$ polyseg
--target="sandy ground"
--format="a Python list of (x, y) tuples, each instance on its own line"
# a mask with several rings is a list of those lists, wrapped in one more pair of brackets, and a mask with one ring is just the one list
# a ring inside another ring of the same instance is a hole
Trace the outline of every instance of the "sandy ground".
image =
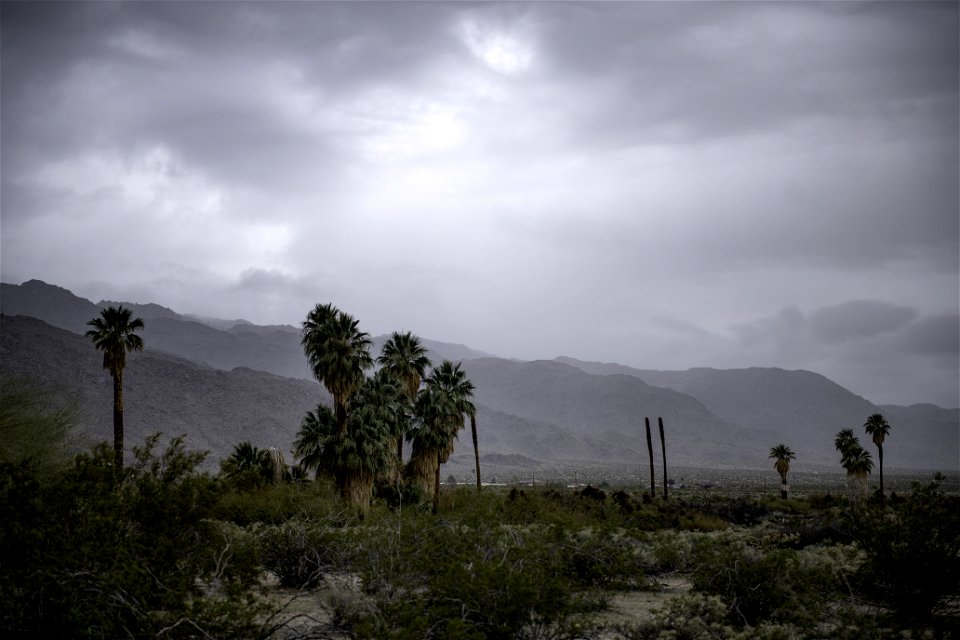
[[(279, 626), (275, 638), (293, 639), (320, 638), (333, 640), (349, 637), (335, 632), (333, 624), (334, 604), (339, 601), (354, 602), (361, 597), (358, 580), (355, 576), (339, 575), (325, 576), (318, 588), (306, 591), (282, 587), (272, 575), (265, 574), (263, 584), (268, 601), (274, 606), (283, 608), (271, 622)], [(596, 615), (596, 621), (605, 627), (611, 627), (636, 623), (653, 610), (662, 606), (670, 599), (689, 591), (691, 583), (683, 577), (674, 574), (657, 578), (660, 589), (653, 591), (612, 592), (608, 596), (609, 609)]]

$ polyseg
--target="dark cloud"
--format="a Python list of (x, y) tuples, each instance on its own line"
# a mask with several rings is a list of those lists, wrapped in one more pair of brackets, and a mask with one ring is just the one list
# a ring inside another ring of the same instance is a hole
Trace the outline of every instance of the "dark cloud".
[(510, 356), (551, 358), (561, 352), (643, 366), (792, 366), (838, 373), (851, 386), (895, 395), (898, 382), (919, 401), (952, 395), (959, 375), (951, 367), (950, 319), (959, 305), (960, 101), (956, 3), (667, 3), (207, 3), (0, 2), (2, 267), (4, 280), (39, 278), (97, 297), (119, 297), (108, 291), (150, 292), (158, 303), (190, 313), (296, 323), (315, 302), (330, 300), (357, 315), (374, 331), (393, 329), (398, 322), (422, 334)]
[(902, 329), (916, 318), (918, 310), (874, 300), (855, 300), (817, 310), (810, 315), (809, 323), (816, 338), (828, 344), (835, 344), (857, 339), (867, 338)]
[(903, 345), (913, 352), (922, 355), (938, 356), (954, 363), (954, 370), (960, 353), (960, 314), (950, 313), (921, 319), (911, 325), (903, 336)]

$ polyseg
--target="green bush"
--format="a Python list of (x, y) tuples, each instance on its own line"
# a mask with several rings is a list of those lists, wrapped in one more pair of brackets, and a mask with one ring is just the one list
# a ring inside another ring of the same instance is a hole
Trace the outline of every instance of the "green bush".
[(865, 560), (855, 577), (858, 591), (871, 601), (891, 609), (899, 619), (906, 621), (925, 621), (942, 609), (951, 598), (956, 599), (960, 593), (960, 497), (945, 495), (941, 488), (942, 477), (938, 476), (934, 481), (925, 485), (915, 484), (912, 492), (903, 500), (887, 509), (876, 507), (868, 509), (850, 524), (856, 543), (865, 553)]
[(254, 528), (254, 534), (258, 541), (260, 559), (264, 568), (275, 575), (283, 586), (303, 588), (316, 587), (325, 573), (348, 568), (352, 552), (347, 542), (349, 533), (320, 522), (293, 519), (278, 525), (270, 525)]
[(586, 530), (569, 534), (558, 527), (553, 527), (553, 544), (560, 555), (564, 574), (578, 587), (599, 587), (619, 589), (633, 589), (647, 587), (638, 541), (621, 533), (615, 533), (608, 530)]
[(352, 632), (362, 638), (519, 638), (537, 632), (561, 633), (573, 627), (572, 614), (599, 605), (577, 597), (563, 560), (556, 531), (541, 527), (502, 526), (479, 522), (468, 525), (411, 519), (399, 529), (368, 531), (366, 535), (375, 535), (376, 541), (366, 540), (360, 545), (362, 582), (374, 605), (372, 610), (362, 611), (354, 618)]
[(76, 411), (68, 401), (63, 400), (59, 394), (46, 393), (38, 389), (37, 385), (26, 380), (0, 379), (0, 462), (15, 464), (29, 460), (48, 474), (52, 469), (69, 463), (71, 451), (75, 450), (77, 437), (71, 432), (76, 419)]
[(211, 511), (212, 517), (245, 526), (255, 523), (280, 524), (292, 519), (308, 519), (323, 520), (342, 525), (355, 521), (355, 515), (335, 496), (332, 483), (325, 481), (317, 481), (303, 484), (293, 483), (271, 484), (248, 490), (231, 490), (223, 494)]
[(183, 637), (209, 634), (250, 635), (258, 628), (256, 617), (261, 611), (250, 591), (256, 571), (251, 555), (235, 555), (206, 517), (218, 494), (217, 483), (209, 476), (195, 471), (203, 456), (185, 451), (181, 439), (174, 439), (162, 454), (153, 453), (158, 437), (152, 437), (143, 448), (135, 449), (135, 463), (126, 468), (120, 487), (114, 486), (113, 450), (104, 444), (77, 456), (72, 466), (55, 474), (40, 475), (36, 465), (0, 465), (0, 591), (0, 634), (7, 638), (120, 637)]
[(702, 593), (720, 596), (728, 606), (728, 619), (737, 624), (755, 626), (763, 622), (810, 624), (821, 616), (823, 605), (840, 589), (832, 564), (821, 557), (787, 549), (775, 549), (765, 552), (749, 546), (737, 537), (727, 535), (713, 538), (702, 537), (695, 542), (692, 557), (692, 589)]

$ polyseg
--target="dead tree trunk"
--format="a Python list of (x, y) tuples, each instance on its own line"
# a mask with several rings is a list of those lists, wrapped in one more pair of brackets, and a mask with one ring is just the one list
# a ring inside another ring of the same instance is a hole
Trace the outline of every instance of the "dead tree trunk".
[(645, 417), (645, 428), (647, 445), (649, 456), (650, 478), (651, 500), (655, 500), (655, 487), (654, 459), (651, 434), (649, 418)]
[(665, 448), (664, 429), (662, 417), (658, 417), (659, 431), (662, 451), (663, 465), (663, 491), (664, 501), (667, 502), (668, 500), (667, 465)]

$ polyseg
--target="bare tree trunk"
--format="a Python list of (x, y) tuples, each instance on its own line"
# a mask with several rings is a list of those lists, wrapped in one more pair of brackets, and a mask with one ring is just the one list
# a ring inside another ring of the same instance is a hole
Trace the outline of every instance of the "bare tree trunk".
[(475, 457), (476, 479), (477, 492), (480, 493), (481, 489), (481, 475), (479, 457), (477, 432), (476, 423), (476, 415), (470, 415), (471, 423), (471, 432)]
[(650, 478), (651, 496), (651, 500), (655, 500), (655, 488), (654, 459), (651, 434), (649, 418), (645, 417), (645, 428), (647, 445), (649, 456)]
[(658, 417), (659, 431), (662, 451), (663, 465), (663, 491), (664, 501), (668, 502), (667, 468), (666, 455), (665, 447), (664, 430), (662, 417)]
[(113, 388), (114, 396), (113, 413), (114, 447), (114, 474), (116, 482), (119, 483), (122, 478), (124, 461), (124, 436), (123, 413), (123, 405), (122, 372), (117, 372), (113, 377)]

